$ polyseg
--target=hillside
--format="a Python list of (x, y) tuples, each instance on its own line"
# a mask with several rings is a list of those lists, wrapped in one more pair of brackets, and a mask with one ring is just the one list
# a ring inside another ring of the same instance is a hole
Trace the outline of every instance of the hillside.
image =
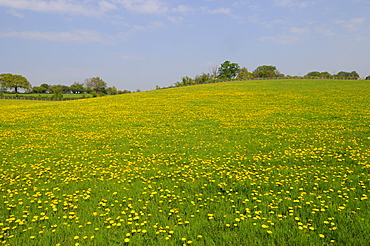
[(370, 240), (369, 190), (370, 128), (370, 83), (365, 81), (302, 80), (268, 80), (260, 81), (225, 82), (65, 102), (47, 102), (0, 100), (0, 214), (0, 242), (11, 245), (103, 245), (120, 245), (124, 243), (136, 245), (257, 245), (296, 245), (349, 244), (364, 245)]

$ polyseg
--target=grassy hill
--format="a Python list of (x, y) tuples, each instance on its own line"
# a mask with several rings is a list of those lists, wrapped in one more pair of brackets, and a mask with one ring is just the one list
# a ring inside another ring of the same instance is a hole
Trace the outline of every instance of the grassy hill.
[(162, 245), (322, 245), (328, 244), (349, 245), (366, 245), (370, 240), (369, 172), (370, 164), (370, 85), (367, 81), (293, 80), (230, 82), (160, 90), (115, 96), (63, 102), (0, 100), (0, 243), (12, 245)]

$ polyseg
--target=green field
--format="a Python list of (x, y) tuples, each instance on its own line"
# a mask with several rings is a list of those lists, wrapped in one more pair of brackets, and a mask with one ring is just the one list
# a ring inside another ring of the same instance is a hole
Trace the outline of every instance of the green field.
[[(3, 96), (6, 97), (15, 97), (34, 98), (51, 98), (55, 95), (54, 94), (42, 93), (16, 93), (18, 94), (12, 93), (4, 93)], [(82, 98), (84, 95), (86, 99), (87, 98), (94, 97), (90, 94), (81, 94), (65, 93), (67, 94), (63, 94), (63, 99), (74, 98)]]
[(115, 96), (63, 102), (0, 100), (0, 242), (4, 245), (219, 245), (369, 245), (370, 239), (369, 173), (370, 163), (370, 81), (296, 80), (279, 80), (229, 82), (159, 90)]

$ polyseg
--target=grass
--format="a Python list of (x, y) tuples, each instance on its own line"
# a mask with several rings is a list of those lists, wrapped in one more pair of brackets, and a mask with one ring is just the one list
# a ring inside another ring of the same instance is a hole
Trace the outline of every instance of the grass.
[(293, 80), (231, 82), (170, 89), (74, 101), (59, 102), (0, 100), (0, 205), (0, 242), (6, 245), (273, 245), (367, 245), (370, 240), (369, 190), (370, 128), (370, 84), (365, 81)]
[[(54, 94), (40, 93), (4, 93), (3, 96), (6, 97), (17, 97), (34, 98), (52, 98)], [(83, 98), (83, 95), (85, 95), (86, 98), (89, 98), (93, 96), (90, 94), (79, 94), (67, 93), (68, 94), (63, 94), (63, 98), (65, 99), (72, 98)]]

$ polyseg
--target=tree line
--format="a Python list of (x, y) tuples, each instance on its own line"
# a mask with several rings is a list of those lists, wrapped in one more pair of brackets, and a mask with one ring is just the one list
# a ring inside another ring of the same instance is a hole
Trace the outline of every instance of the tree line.
[[(209, 73), (203, 73), (200, 75), (196, 75), (194, 79), (187, 76), (180, 78), (182, 79), (174, 84), (175, 87), (206, 83), (211, 82), (215, 82), (225, 80), (238, 80), (258, 78), (285, 78), (298, 77), (296, 76), (285, 75), (280, 73), (276, 66), (268, 65), (263, 65), (258, 67), (250, 73), (246, 67), (240, 67), (238, 63), (232, 63), (229, 61), (225, 61), (218, 67), (215, 66), (211, 68)], [(355, 79), (360, 78), (359, 74), (355, 71), (349, 72), (342, 71), (336, 74), (331, 74), (327, 71), (323, 72), (315, 71), (311, 71), (302, 77), (334, 78)], [(365, 78), (370, 81), (370, 75)]]
[[(94, 77), (86, 79), (84, 83), (74, 82), (71, 86), (61, 85), (51, 85), (44, 83), (39, 86), (32, 86), (28, 80), (21, 75), (16, 75), (8, 73), (0, 74), (0, 93), (5, 92), (10, 92), (7, 90), (13, 90), (14, 93), (19, 93), (19, 89), (23, 89), (27, 93), (52, 93), (57, 98), (61, 98), (65, 93), (83, 94), (87, 93), (92, 94), (93, 97), (98, 96), (131, 93), (131, 91), (125, 90), (122, 91), (113, 86), (112, 87), (108, 87), (106, 82), (99, 77)], [(240, 67), (238, 63), (232, 63), (229, 61), (224, 61), (219, 67), (215, 66), (210, 69), (209, 73), (203, 73), (192, 78), (187, 76), (182, 77), (180, 81), (176, 82), (173, 87), (183, 86), (228, 80), (240, 80), (258, 78), (282, 78), (299, 77), (297, 76), (283, 75), (275, 66), (269, 65), (263, 65), (258, 67), (250, 73), (246, 67)], [(355, 71), (350, 72), (342, 71), (336, 74), (331, 74), (328, 72), (311, 71), (302, 77), (334, 78), (355, 79), (359, 79), (359, 74)], [(365, 78), (370, 81), (370, 75)], [(161, 89), (158, 85), (156, 89)]]
[(122, 91), (113, 86), (112, 87), (108, 87), (105, 81), (98, 77), (94, 77), (86, 79), (85, 83), (81, 83), (75, 82), (70, 86), (62, 85), (51, 85), (44, 83), (39, 86), (32, 86), (28, 80), (22, 75), (16, 75), (8, 73), (4, 74), (0, 74), (0, 92), (10, 92), (7, 90), (13, 90), (14, 93), (19, 93), (19, 90), (22, 89), (27, 93), (43, 93), (54, 94), (56, 98), (61, 98), (64, 94), (68, 93), (81, 94), (87, 93), (92, 94), (93, 97), (97, 96), (110, 95), (114, 95), (127, 93), (131, 93), (131, 91), (125, 90)]

